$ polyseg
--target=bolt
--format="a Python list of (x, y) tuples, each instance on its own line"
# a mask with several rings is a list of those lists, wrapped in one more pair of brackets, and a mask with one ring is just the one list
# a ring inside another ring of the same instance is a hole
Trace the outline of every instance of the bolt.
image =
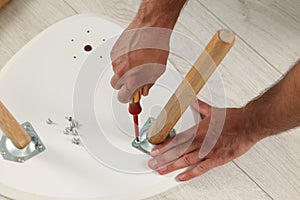
[(3, 156), (6, 155), (6, 151), (2, 150), (4, 151), (1, 151), (1, 155)]
[(73, 128), (78, 128), (78, 123), (74, 120), (72, 120), (70, 126)]
[(41, 153), (44, 149), (44, 146), (40, 144), (38, 147), (38, 149)]
[(66, 129), (62, 132), (66, 135), (69, 135), (71, 133), (69, 128), (64, 128)]
[(135, 143), (139, 144), (140, 142), (140, 138), (138, 137), (135, 138)]
[(73, 129), (72, 131), (72, 135), (77, 136), (78, 136), (78, 132), (77, 129)]
[(46, 121), (46, 123), (50, 125), (51, 124), (53, 124), (53, 122), (49, 117)]
[(74, 144), (79, 145), (80, 143), (80, 139), (75, 137), (73, 137), (72, 142)]
[(27, 130), (30, 130), (30, 126), (31, 125), (27, 124), (25, 126), (24, 124), (24, 128)]
[(64, 117), (70, 122), (72, 122), (73, 118), (71, 117)]
[(17, 162), (18, 161), (20, 163), (24, 163), (25, 162), (24, 158), (20, 158), (22, 157), (18, 158)]

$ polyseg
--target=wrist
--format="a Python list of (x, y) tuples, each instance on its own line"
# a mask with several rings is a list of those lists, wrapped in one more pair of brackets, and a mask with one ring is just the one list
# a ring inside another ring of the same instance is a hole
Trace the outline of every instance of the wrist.
[(160, 0), (159, 3), (155, 0), (144, 0), (137, 14), (133, 20), (131, 24), (131, 26), (135, 28), (146, 27), (159, 27), (164, 28), (173, 29), (179, 16), (180, 12), (186, 1), (187, 0), (167, 0), (169, 1), (164, 0)]
[(252, 139), (252, 140), (256, 140), (258, 141), (264, 139), (264, 138), (275, 134), (272, 128), (271, 128), (267, 125), (268, 123), (267, 119), (264, 115), (264, 112), (257, 103), (255, 99), (254, 101), (249, 102), (246, 106), (241, 109), (243, 109), (243, 113), (244, 127), (246, 131), (247, 129), (247, 134), (249, 134)]

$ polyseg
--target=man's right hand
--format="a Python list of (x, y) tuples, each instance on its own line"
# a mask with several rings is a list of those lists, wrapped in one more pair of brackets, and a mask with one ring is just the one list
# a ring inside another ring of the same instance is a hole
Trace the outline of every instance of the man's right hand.
[(111, 52), (111, 58), (113, 67), (114, 75), (111, 80), (112, 87), (119, 90), (118, 97), (119, 101), (125, 103), (129, 102), (130, 100), (140, 88), (142, 88), (144, 96), (148, 95), (149, 89), (162, 74), (165, 70), (166, 65), (169, 53), (169, 43), (172, 31), (174, 27), (180, 12), (186, 1), (187, 0), (143, 0), (140, 8), (137, 14), (129, 26), (122, 34), (114, 46)]
[(151, 27), (136, 28), (132, 25), (124, 31), (112, 49), (111, 56), (114, 74), (111, 80), (111, 84), (113, 88), (119, 90), (118, 97), (119, 101), (123, 103), (128, 103), (138, 89), (142, 88), (144, 97), (148, 95), (149, 90), (159, 77), (164, 73), (169, 53), (169, 42), (171, 30)]

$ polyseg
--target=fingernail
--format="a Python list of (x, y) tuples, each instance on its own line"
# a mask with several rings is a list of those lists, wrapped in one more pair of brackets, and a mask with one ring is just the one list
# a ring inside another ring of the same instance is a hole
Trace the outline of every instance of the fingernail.
[(152, 152), (151, 150), (150, 155), (154, 157), (158, 155), (159, 154), (159, 150), (158, 149), (153, 151)]
[(157, 167), (157, 160), (155, 159), (150, 159), (148, 163), (149, 167), (153, 169), (156, 169)]
[(185, 181), (186, 179), (186, 175), (185, 174), (181, 174), (177, 176), (176, 179), (180, 181)]

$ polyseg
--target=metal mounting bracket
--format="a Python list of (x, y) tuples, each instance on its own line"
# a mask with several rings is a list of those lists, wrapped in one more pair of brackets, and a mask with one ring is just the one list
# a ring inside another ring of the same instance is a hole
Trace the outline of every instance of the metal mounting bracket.
[[(142, 128), (141, 127), (139, 140), (138, 142), (135, 138), (134, 141), (133, 139), (132, 146), (145, 153), (150, 154), (151, 150), (157, 145), (151, 144), (148, 140), (148, 130), (155, 119), (153, 117), (149, 117), (148, 119)], [(176, 135), (176, 133), (175, 129), (172, 129), (167, 137), (167, 139), (171, 138)]]
[(29, 143), (26, 147), (22, 149), (17, 149), (19, 148), (15, 147), (11, 140), (5, 136), (3, 133), (3, 135), (0, 142), (0, 150), (2, 157), (6, 160), (22, 163), (31, 158), (42, 152), (46, 149), (44, 145), (35, 131), (32, 126), (29, 122), (26, 122), (21, 125), (26, 132), (27, 132), (31, 139)]

